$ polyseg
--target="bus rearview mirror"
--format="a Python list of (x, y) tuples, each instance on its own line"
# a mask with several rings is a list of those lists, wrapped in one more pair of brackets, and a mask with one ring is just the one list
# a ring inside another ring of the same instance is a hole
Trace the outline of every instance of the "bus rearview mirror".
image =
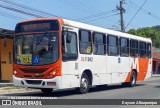
[(71, 42), (71, 35), (67, 33), (67, 35), (66, 42), (69, 43)]

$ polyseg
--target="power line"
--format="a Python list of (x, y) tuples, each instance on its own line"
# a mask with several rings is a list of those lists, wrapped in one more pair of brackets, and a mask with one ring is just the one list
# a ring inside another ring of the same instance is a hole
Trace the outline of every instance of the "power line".
[(76, 19), (76, 20), (80, 20), (81, 21), (86, 20), (92, 18), (103, 16), (105, 16), (109, 14), (114, 13), (117, 11), (115, 10), (112, 10), (104, 12), (94, 14), (84, 17)]
[[(153, 13), (147, 10), (142, 8), (140, 12), (141, 12), (150, 16), (158, 20), (160, 20), (160, 17)], [(133, 2), (134, 1), (129, 1), (127, 4), (131, 6), (133, 8), (137, 10), (138, 10), (140, 6)]]
[(86, 10), (86, 8), (82, 7), (79, 5), (77, 5), (77, 4), (67, 0), (59, 0), (62, 2), (66, 2), (64, 3), (70, 6), (78, 9), (86, 13), (93, 13), (89, 10)]
[(28, 12), (18, 9), (12, 7), (6, 6), (0, 4), (0, 7), (6, 9), (17, 12), (23, 14), (36, 17), (44, 17), (33, 13)]
[(14, 15), (13, 15), (0, 11), (0, 15), (5, 16), (3, 17), (8, 17), (8, 18), (20, 20), (25, 19), (25, 18)]
[(98, 18), (90, 20), (84, 21), (86, 22), (90, 22), (95, 21), (101, 19), (103, 19), (109, 17), (115, 16), (119, 14), (118, 12), (117, 14), (116, 14), (105, 16)]
[[(116, 15), (107, 15), (113, 13), (117, 12), (116, 11), (116, 10), (113, 11), (112, 9), (110, 12), (106, 11), (107, 12), (102, 12), (101, 11), (94, 8), (93, 7), (89, 8), (90, 6), (85, 4), (85, 3), (75, 0), (60, 0), (60, 1), (65, 3), (66, 4), (70, 6), (72, 6), (72, 8), (75, 8), (80, 10), (86, 13), (92, 14), (91, 15), (81, 18), (75, 19), (77, 22), (77, 20), (82, 22), (86, 22), (85, 23), (94, 21), (103, 19), (109, 17), (114, 16)], [(95, 13), (95, 10), (100, 12), (101, 13)], [(109, 21), (112, 23), (114, 22)]]
[(125, 28), (125, 30), (136, 16), (138, 13), (146, 3), (148, 0), (145, 0), (145, 1), (135, 14), (129, 22)]
[(102, 11), (98, 9), (87, 4), (82, 2), (83, 1), (75, 0), (71, 0), (77, 4), (80, 4), (78, 5), (86, 8), (86, 9), (91, 10), (92, 10), (92, 13), (96, 11), (99, 12), (100, 12)]
[[(48, 16), (60, 17), (54, 14), (51, 14), (47, 12), (40, 11), (40, 10), (29, 7), (28, 6), (19, 4), (10, 0), (11, 1), (7, 0), (0, 0), (2, 2), (8, 5), (9, 8), (9, 6), (13, 8), (14, 5), (14, 8), (19, 9), (23, 11), (26, 10), (27, 12), (25, 13), (37, 14), (32, 16), (35, 16), (33, 17), (37, 16), (43, 16), (41, 17)], [(4, 7), (3, 6), (3, 8), (4, 8)], [(40, 14), (41, 14), (42, 15), (40, 15)]]

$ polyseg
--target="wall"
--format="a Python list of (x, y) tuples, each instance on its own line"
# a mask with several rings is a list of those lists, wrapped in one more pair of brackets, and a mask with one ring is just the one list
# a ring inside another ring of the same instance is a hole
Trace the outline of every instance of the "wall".
[(160, 59), (160, 49), (158, 48), (154, 48), (153, 46), (153, 58)]
[(153, 54), (153, 74), (160, 74), (160, 49), (158, 48), (153, 48), (155, 47), (152, 48)]
[(0, 64), (1, 62), (0, 66), (1, 64), (0, 68), (1, 66), (1, 71), (0, 80), (12, 80), (13, 65), (13, 39), (7, 39), (6, 43), (6, 47), (4, 47), (4, 39), (2, 39), (4, 38), (0, 39)]

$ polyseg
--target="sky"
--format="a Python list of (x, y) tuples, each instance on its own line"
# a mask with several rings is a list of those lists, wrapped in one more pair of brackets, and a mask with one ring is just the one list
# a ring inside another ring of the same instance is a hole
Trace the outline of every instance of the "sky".
[[(37, 17), (30, 16), (26, 16), (28, 15), (18, 13), (13, 11), (2, 8), (1, 6), (8, 6), (13, 8), (14, 6), (13, 5), (9, 5), (1, 1), (9, 1), (13, 3), (17, 3), (24, 6), (30, 7), (30, 8), (38, 10), (52, 14), (52, 16), (43, 16), (46, 17), (54, 17), (53, 15), (59, 16), (60, 17), (78, 21), (98, 26), (115, 30), (120, 30), (120, 17), (119, 10), (117, 10), (118, 5), (119, 7), (120, 0), (0, 0), (0, 28), (14, 30), (16, 23), (26, 20), (34, 19)], [(124, 0), (124, 2), (123, 6), (125, 10), (124, 17), (124, 21), (125, 31), (127, 31), (130, 29), (136, 29), (144, 27), (149, 27), (153, 26), (160, 25), (160, 8), (159, 3), (160, 5), (160, 0), (147, 0), (146, 4), (141, 9), (136, 16), (129, 25), (128, 25), (129, 22), (138, 10), (146, 0)], [(24, 9), (17, 7), (21, 10), (25, 10)], [(126, 29), (126, 24), (128, 27)], [(28, 12), (31, 10), (27, 10)]]

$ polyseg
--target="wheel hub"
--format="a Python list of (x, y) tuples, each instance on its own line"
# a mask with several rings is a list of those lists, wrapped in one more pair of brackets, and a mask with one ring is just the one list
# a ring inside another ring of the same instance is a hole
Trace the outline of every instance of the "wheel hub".
[(84, 91), (85, 90), (87, 89), (87, 83), (88, 83), (86, 79), (84, 77), (81, 82), (81, 85)]

